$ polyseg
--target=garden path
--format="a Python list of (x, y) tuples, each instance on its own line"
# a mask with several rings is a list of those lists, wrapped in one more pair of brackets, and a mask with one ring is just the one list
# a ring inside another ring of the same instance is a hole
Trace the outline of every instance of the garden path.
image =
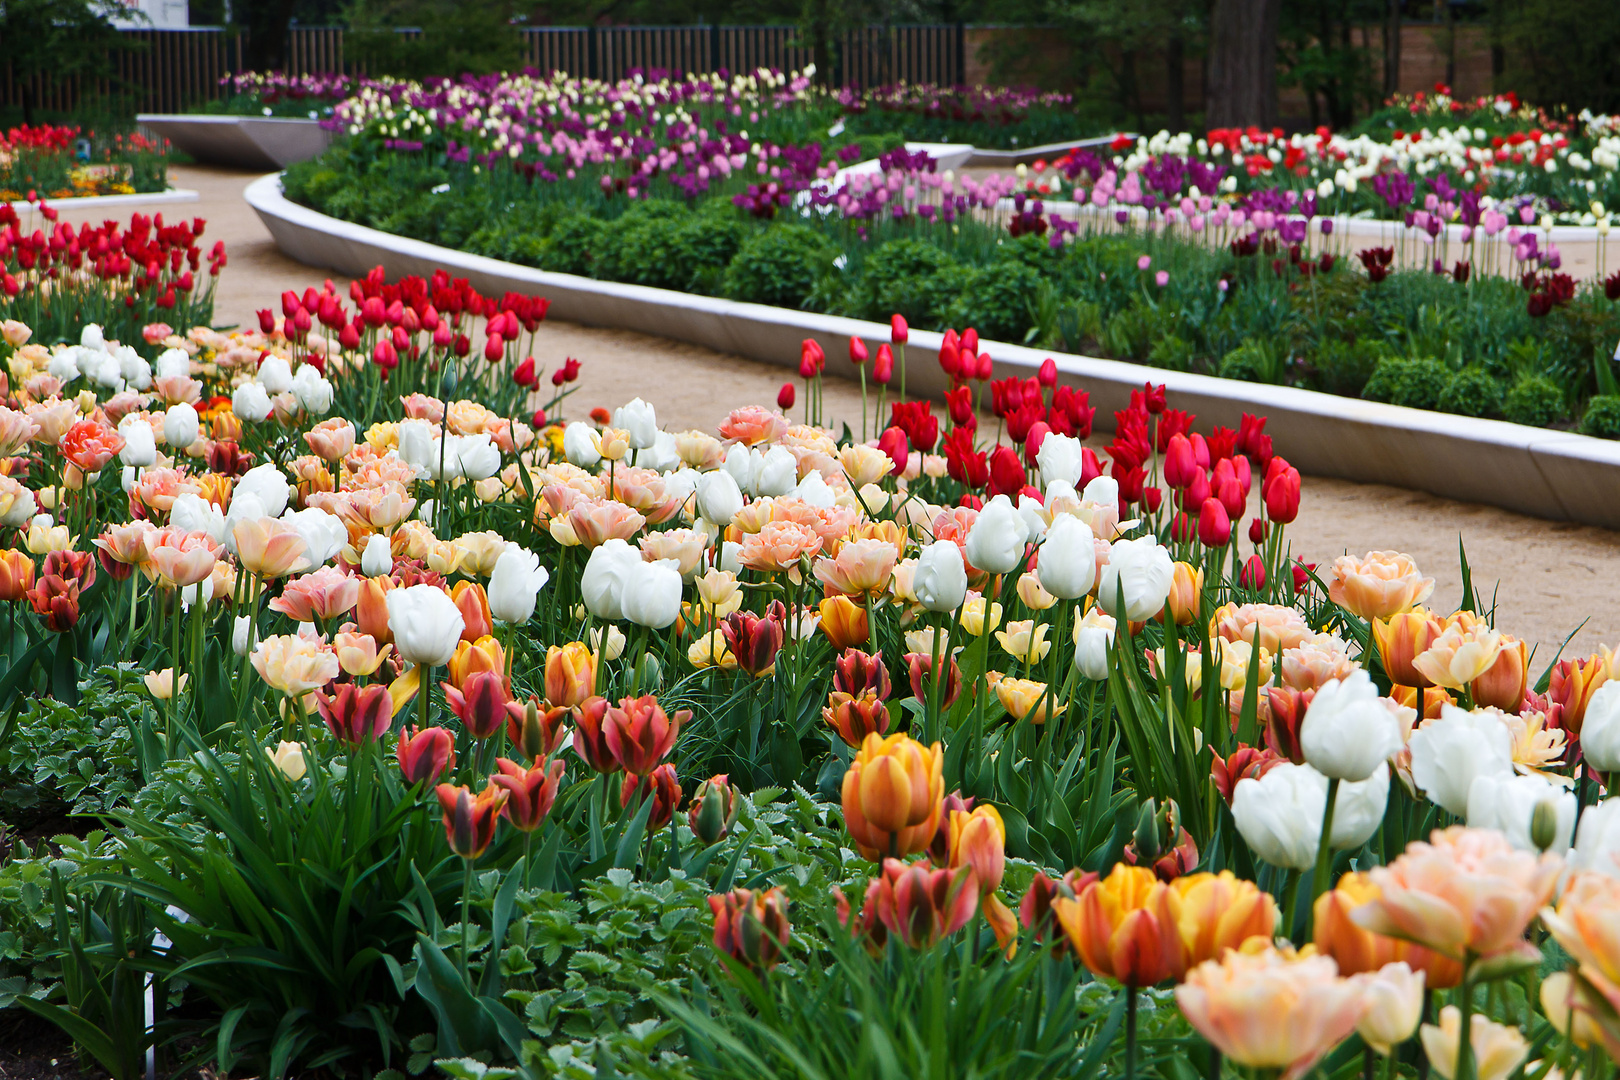
[[(1570, 646), (1571, 653), (1588, 653), (1601, 643), (1620, 644), (1620, 533), (1535, 518), (1390, 487), (1306, 476), (1300, 516), (1288, 533), (1294, 552), (1326, 567), (1337, 554), (1383, 548), (1406, 550), (1437, 582), (1433, 606), (1449, 611), (1460, 597), (1458, 538), (1465, 543), (1476, 586), (1487, 599), (1500, 581), (1497, 627), (1522, 637), (1538, 650), (1534, 671), (1546, 665), (1565, 637), (1587, 620)], [(714, 427), (733, 404), (773, 402), (786, 373), (783, 369), (631, 331), (603, 330), (549, 320), (539, 340), (538, 360), (551, 367), (571, 355), (585, 362), (570, 413), (641, 396), (654, 403), (661, 421), (673, 427)], [(255, 175), (211, 168), (178, 166), (171, 173), (174, 185), (200, 191), (199, 203), (159, 207), (169, 218), (200, 216), (208, 220), (207, 241), (223, 239), (230, 259), (215, 297), (219, 324), (254, 324), (256, 308), (279, 308), (279, 293), (317, 283), (327, 272), (306, 267), (284, 256), (240, 194)], [(859, 416), (859, 392), (854, 383), (831, 378), (825, 389), (825, 402), (833, 416)], [(72, 210), (63, 204), (63, 219), (76, 221), (128, 215)], [(346, 294), (347, 280), (333, 279)]]

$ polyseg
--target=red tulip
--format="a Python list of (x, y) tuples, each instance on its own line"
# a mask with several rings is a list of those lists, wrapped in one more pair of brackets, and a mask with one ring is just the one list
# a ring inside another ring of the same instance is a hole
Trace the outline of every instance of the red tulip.
[(715, 918), (713, 941), (715, 949), (757, 971), (769, 972), (778, 962), (789, 941), (790, 925), (787, 916), (788, 899), (778, 887), (760, 891), (738, 888), (729, 893), (712, 895), (707, 899)]
[(1204, 501), (1200, 512), (1198, 530), (1199, 541), (1205, 546), (1213, 548), (1225, 546), (1230, 541), (1232, 530), (1231, 522), (1223, 503), (1212, 498)]
[(524, 359), (513, 372), (512, 379), (517, 385), (527, 388), (531, 388), (537, 383), (536, 363), (535, 358), (531, 356)]
[(670, 822), (681, 798), (681, 790), (674, 767), (667, 762), (656, 767), (649, 775), (641, 776), (627, 772), (621, 785), (620, 798), (622, 808), (628, 809), (632, 806), (639, 806), (641, 800), (650, 797), (655, 801), (647, 823), (648, 831), (656, 831)]
[(739, 668), (758, 678), (773, 672), (775, 658), (782, 647), (784, 639), (784, 623), (770, 615), (762, 616), (746, 611), (736, 611), (721, 620), (720, 629), (728, 648), (736, 659)]
[(606, 716), (609, 704), (606, 698), (599, 696), (592, 696), (575, 709), (573, 747), (577, 756), (591, 768), (600, 773), (611, 773), (623, 767), (607, 743), (605, 735)]
[(894, 365), (894, 358), (890, 347), (887, 343), (879, 345), (873, 365), (873, 378), (880, 385), (887, 386), (893, 377)]
[(904, 317), (899, 314), (893, 314), (891, 318), (891, 342), (896, 345), (906, 345), (909, 338), (909, 330), (907, 322)]
[(1264, 589), (1266, 581), (1266, 573), (1264, 561), (1257, 555), (1252, 555), (1246, 561), (1240, 574), (1240, 582), (1243, 587), (1257, 592)]
[(810, 338), (805, 338), (801, 345), (801, 354), (799, 372), (801, 378), (808, 379), (817, 376), (825, 367), (825, 354), (818, 342)]
[(869, 357), (868, 349), (863, 340), (858, 337), (852, 337), (849, 342), (848, 349), (849, 357), (852, 364), (859, 366), (865, 363)]
[(904, 431), (898, 427), (891, 426), (883, 431), (878, 440), (878, 448), (886, 453), (893, 463), (892, 475), (899, 475), (904, 472), (909, 458), (910, 449), (908, 440)]
[(261, 332), (267, 335), (274, 333), (276, 326), (276, 321), (272, 309), (261, 309), (256, 312)]
[(453, 853), (474, 861), (486, 850), (493, 838), (499, 817), (508, 799), (508, 793), (491, 784), (476, 796), (466, 787), (441, 783), (435, 790), (444, 814), (447, 841)]
[(505, 807), (506, 816), (518, 830), (525, 832), (531, 832), (538, 829), (554, 804), (563, 777), (565, 766), (561, 760), (537, 764), (530, 768), (526, 768), (504, 757), (497, 759), (498, 774), (491, 777), (492, 784), (505, 790), (508, 795)]
[(887, 699), (891, 691), (891, 684), (881, 651), (874, 653), (867, 653), (852, 647), (843, 651), (834, 661), (833, 687), (856, 698), (871, 690), (881, 699)]
[(353, 683), (343, 683), (334, 695), (319, 690), (316, 695), (318, 711), (335, 738), (349, 747), (356, 747), (381, 737), (388, 729), (393, 715), (393, 700), (386, 685), (376, 684), (360, 687)]
[(608, 707), (603, 730), (605, 743), (615, 758), (629, 773), (643, 777), (649, 775), (672, 750), (681, 726), (691, 719), (691, 710), (678, 710), (673, 717), (667, 715), (654, 696), (649, 694), (638, 697), (624, 697), (617, 706)]
[(537, 761), (554, 754), (563, 742), (567, 732), (567, 722), (573, 715), (573, 709), (565, 705), (547, 708), (532, 695), (527, 702), (507, 702), (507, 731), (511, 743), (524, 757)]
[(442, 682), (441, 686), (451, 710), (463, 723), (472, 737), (481, 740), (496, 733), (507, 718), (506, 706), (510, 698), (504, 674), (493, 671), (477, 671), (467, 676), (460, 690), (449, 682)]
[(1040, 366), (1036, 377), (1040, 386), (1047, 388), (1056, 386), (1058, 374), (1057, 367), (1054, 359), (1049, 357), (1045, 359)]
[(1257, 516), (1251, 522), (1249, 529), (1249, 538), (1252, 543), (1258, 545), (1264, 542), (1267, 532), (1265, 519)]
[(928, 701), (927, 690), (924, 684), (925, 676), (930, 683), (937, 678), (943, 677), (942, 707), (949, 707), (960, 694), (962, 686), (962, 674), (955, 660), (947, 654), (942, 654), (936, 664), (931, 654), (913, 653), (905, 656), (912, 693), (920, 701)]
[(1169, 441), (1163, 465), (1163, 478), (1170, 487), (1178, 489), (1184, 488), (1191, 483), (1195, 473), (1202, 473), (1196, 463), (1193, 445), (1187, 437), (1181, 434), (1175, 434)]
[(779, 390), (777, 397), (777, 405), (785, 412), (794, 406), (796, 398), (796, 390), (792, 382), (785, 382)]
[(1274, 458), (1262, 491), (1268, 518), (1281, 524), (1292, 523), (1298, 516), (1301, 494), (1301, 477), (1297, 469), (1284, 463), (1280, 469), (1276, 468), (1277, 462), (1283, 462), (1282, 458)]
[(414, 728), (400, 734), (396, 753), (406, 783), (430, 783), (453, 767), (455, 759), (454, 738), (444, 727), (433, 726), (423, 729)]

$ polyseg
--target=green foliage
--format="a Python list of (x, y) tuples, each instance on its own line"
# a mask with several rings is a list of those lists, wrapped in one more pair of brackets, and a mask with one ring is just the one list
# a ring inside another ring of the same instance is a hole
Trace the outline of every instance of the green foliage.
[(1021, 262), (1004, 259), (994, 263), (973, 269), (967, 277), (964, 288), (951, 306), (946, 320), (949, 325), (976, 327), (985, 339), (1022, 343), (1033, 321), (1033, 307), (1042, 279), (1036, 270)]
[(856, 282), (849, 289), (847, 301), (851, 314), (868, 319), (886, 319), (890, 314), (899, 313), (911, 324), (921, 327), (936, 327), (944, 324), (947, 312), (966, 286), (968, 272), (954, 257), (936, 245), (920, 239), (902, 238), (885, 244), (865, 257)]
[[(344, 48), (370, 75), (415, 79), (464, 73), (482, 74), (520, 69), (524, 61), (523, 40), (511, 26), (512, 5), (502, 2), (462, 3), (446, 0), (358, 0), (350, 7)], [(396, 27), (420, 27), (420, 35), (400, 34)]]
[(838, 250), (824, 235), (804, 225), (782, 225), (757, 234), (744, 243), (726, 270), (722, 286), (723, 293), (732, 299), (798, 309), (809, 296), (818, 279), (831, 271)]
[(1256, 340), (1246, 342), (1223, 357), (1217, 373), (1223, 378), (1262, 383), (1280, 383), (1278, 362), (1274, 350), (1268, 342)]
[(1597, 395), (1590, 399), (1581, 419), (1580, 430), (1585, 434), (1608, 439), (1620, 438), (1620, 396), (1608, 395)]
[(73, 814), (99, 814), (125, 804), (141, 786), (129, 718), (144, 712), (148, 705), (138, 676), (127, 667), (103, 667), (82, 683), (80, 703), (74, 707), (52, 698), (30, 698), (14, 702), (18, 710), (8, 726), (0, 717), (0, 809), (10, 819), (20, 810), (46, 803), (65, 803)]
[(1390, 357), (1381, 361), (1366, 385), (1364, 393), (1367, 398), (1407, 407), (1429, 409), (1435, 408), (1448, 383), (1448, 374), (1442, 364), (1431, 357)]
[(1540, 427), (1551, 426), (1565, 415), (1564, 395), (1557, 385), (1546, 377), (1532, 374), (1522, 377), (1507, 394), (1503, 408), (1506, 418), (1512, 422)]
[(89, 82), (111, 72), (109, 52), (127, 48), (122, 36), (112, 25), (110, 19), (125, 9), (113, 0), (8, 0), (0, 9), (0, 67), (7, 68), (20, 88), (25, 123), (35, 123), (35, 79), (47, 89), (76, 78)]
[(1492, 417), (1500, 415), (1503, 409), (1503, 390), (1499, 380), (1478, 367), (1469, 367), (1452, 375), (1447, 381), (1435, 405), (1440, 411), (1474, 417)]

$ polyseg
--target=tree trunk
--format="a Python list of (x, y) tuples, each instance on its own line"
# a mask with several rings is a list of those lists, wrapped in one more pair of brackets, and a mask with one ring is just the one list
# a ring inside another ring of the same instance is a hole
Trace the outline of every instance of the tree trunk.
[(1401, 59), (1401, 0), (1388, 0), (1388, 13), (1385, 21), (1384, 40), (1384, 77), (1383, 82), (1384, 94), (1386, 98), (1393, 96), (1398, 90)]
[(243, 60), (249, 70), (282, 69), (286, 68), (288, 28), (297, 0), (235, 0), (232, 11), (248, 34)]
[(1216, 0), (1211, 22), (1207, 127), (1275, 126), (1277, 112), (1276, 49), (1280, 0)]
[(834, 82), (834, 70), (831, 43), (831, 14), (829, 0), (809, 0), (805, 13), (810, 47), (817, 70), (815, 81), (824, 86), (832, 86)]
[(1167, 129), (1175, 134), (1186, 129), (1184, 102), (1185, 98), (1184, 41), (1180, 33), (1172, 33), (1166, 42), (1167, 86)]

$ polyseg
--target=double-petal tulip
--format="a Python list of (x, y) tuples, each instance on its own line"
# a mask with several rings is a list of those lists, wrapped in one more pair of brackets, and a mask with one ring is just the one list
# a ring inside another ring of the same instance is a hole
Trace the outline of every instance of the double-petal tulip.
[(667, 715), (654, 696), (649, 694), (638, 697), (624, 697), (617, 706), (608, 707), (602, 730), (605, 745), (616, 761), (628, 772), (637, 776), (647, 776), (671, 753), (680, 729), (692, 716), (691, 710), (679, 710), (672, 716)]
[(562, 646), (551, 645), (547, 648), (544, 672), (545, 701), (549, 707), (573, 708), (594, 695), (597, 675), (597, 658), (583, 642), (575, 641)]
[[(1473, 1080), (1504, 1080), (1515, 1071), (1528, 1055), (1529, 1046), (1517, 1028), (1495, 1022), (1485, 1015), (1471, 1016), (1469, 1039)], [(1447, 1005), (1441, 1011), (1439, 1025), (1424, 1024), (1420, 1032), (1423, 1048), (1433, 1072), (1446, 1080), (1455, 1080), (1461, 1041), (1461, 1013), (1456, 1005)]]
[(1347, 976), (1375, 972), (1390, 964), (1400, 962), (1424, 974), (1429, 989), (1448, 989), (1460, 983), (1462, 970), (1460, 962), (1408, 941), (1371, 932), (1355, 922), (1350, 915), (1356, 909), (1381, 897), (1381, 891), (1364, 872), (1353, 872), (1342, 875), (1333, 889), (1326, 891), (1316, 900), (1314, 908), (1314, 943), (1318, 952), (1336, 959), (1341, 973)]
[(710, 895), (708, 902), (714, 917), (714, 948), (758, 972), (767, 972), (776, 966), (788, 944), (791, 926), (787, 916), (788, 899), (781, 889), (775, 887), (759, 891), (737, 888), (728, 893)]
[(302, 534), (290, 523), (278, 518), (263, 517), (236, 521), (232, 529), (232, 535), (240, 565), (262, 580), (274, 580), (309, 567), (308, 546)]
[(1270, 941), (1277, 927), (1279, 912), (1274, 898), (1250, 881), (1238, 878), (1230, 871), (1224, 870), (1219, 873), (1198, 873), (1176, 878), (1169, 886), (1180, 895), (1181, 905), (1179, 924), (1188, 966), (1221, 958), (1228, 949), (1240, 948), (1253, 937)]
[(435, 790), (443, 812), (448, 845), (454, 853), (468, 860), (475, 860), (486, 850), (493, 838), (498, 820), (509, 796), (508, 792), (491, 783), (475, 796), (466, 786), (439, 784)]
[(1576, 875), (1561, 897), (1556, 909), (1546, 908), (1541, 913), (1542, 921), (1557, 941), (1576, 961), (1580, 979), (1604, 1000), (1610, 1015), (1620, 1007), (1620, 882), (1605, 874), (1588, 872)]
[(1434, 579), (1422, 576), (1410, 556), (1392, 551), (1373, 551), (1363, 558), (1346, 555), (1334, 560), (1334, 578), (1329, 587), (1330, 600), (1354, 614), (1366, 620), (1384, 619), (1409, 610), (1429, 597), (1434, 587)]
[(863, 857), (874, 861), (884, 856), (898, 857), (925, 850), (938, 830), (944, 797), (943, 752), (938, 742), (926, 748), (902, 732), (885, 738), (874, 733), (867, 736), (842, 780), (842, 802), (846, 827)]
[(1117, 864), (1107, 877), (1090, 882), (1073, 900), (1060, 896), (1052, 900), (1052, 908), (1078, 956), (1093, 973), (1135, 988), (1151, 986), (1168, 979), (1179, 979), (1187, 969), (1187, 952), (1180, 927), (1182, 906), (1181, 893), (1159, 881), (1150, 868)]
[(340, 668), (338, 657), (331, 649), (299, 635), (278, 635), (264, 638), (257, 643), (250, 657), (251, 663), (268, 685), (291, 697), (298, 697), (324, 686), (338, 675)]
[(505, 790), (508, 795), (505, 810), (508, 819), (519, 831), (532, 832), (539, 828), (553, 806), (564, 774), (565, 766), (561, 760), (537, 763), (529, 769), (503, 757), (496, 760), (498, 773), (490, 778), (492, 784)]

